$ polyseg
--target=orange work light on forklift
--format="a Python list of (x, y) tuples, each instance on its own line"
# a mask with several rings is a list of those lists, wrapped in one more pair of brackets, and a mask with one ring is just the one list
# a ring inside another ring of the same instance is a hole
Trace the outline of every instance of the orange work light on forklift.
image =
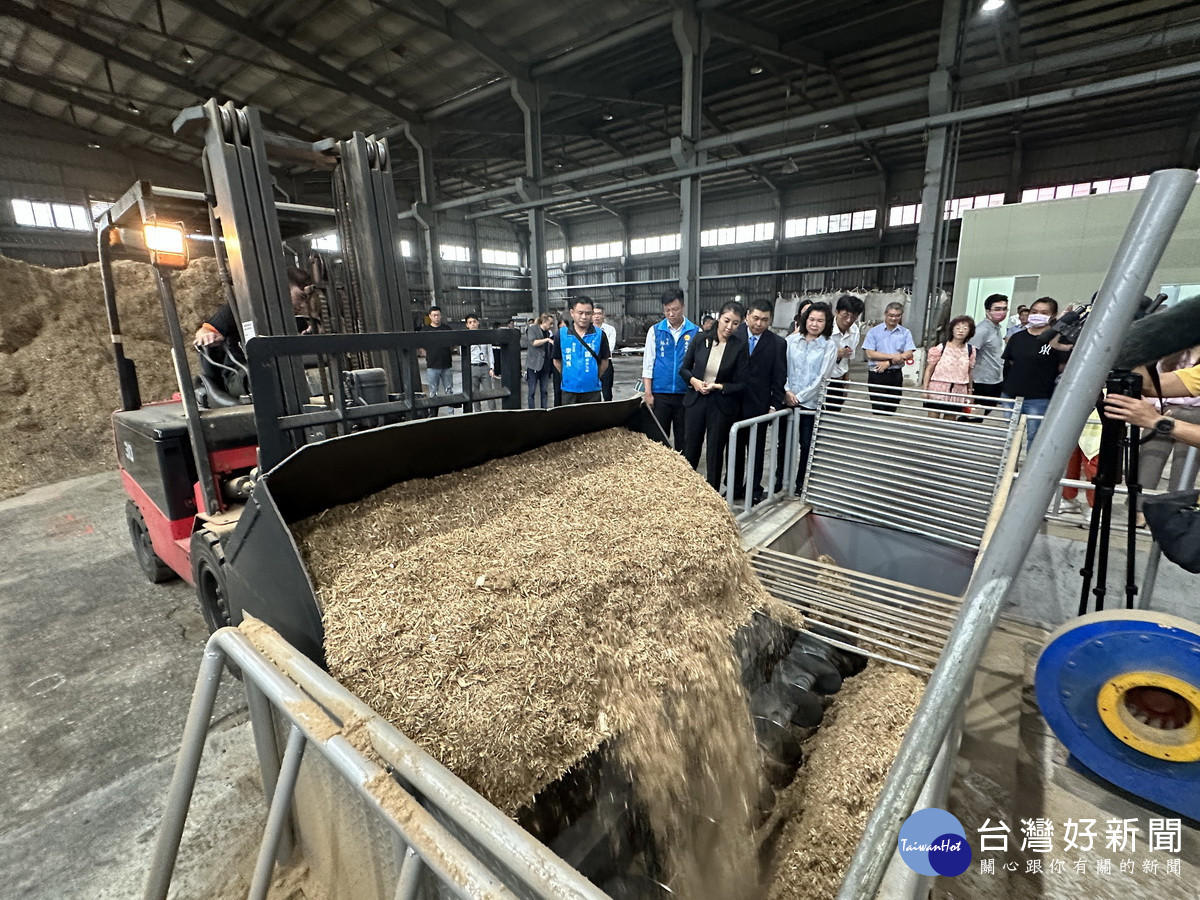
[(188, 254), (183, 224), (146, 224), (143, 229), (144, 240), (153, 265), (174, 268), (186, 268), (188, 261)]

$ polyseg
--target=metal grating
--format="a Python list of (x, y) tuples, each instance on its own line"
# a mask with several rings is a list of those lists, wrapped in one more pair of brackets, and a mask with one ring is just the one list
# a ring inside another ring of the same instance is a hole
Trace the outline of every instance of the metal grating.
[(760, 547), (751, 554), (752, 565), (760, 581), (773, 596), (798, 608), (805, 617), (805, 630), (836, 647), (893, 663), (926, 674), (931, 672), (943, 650), (960, 608), (961, 598), (846, 569), (822, 559), (810, 560)]
[[(842, 388), (846, 402), (838, 409), (822, 408), (817, 416), (802, 498), (820, 514), (877, 525), (924, 536), (934, 541), (975, 550), (981, 545), (1018, 421), (1011, 413), (1013, 400), (995, 400), (1001, 406), (977, 422), (929, 418), (921, 402), (934, 395), (915, 389), (898, 389), (899, 404), (892, 413), (873, 412), (866, 384), (846, 383)], [(981, 398), (969, 397), (965, 401), (976, 411)]]

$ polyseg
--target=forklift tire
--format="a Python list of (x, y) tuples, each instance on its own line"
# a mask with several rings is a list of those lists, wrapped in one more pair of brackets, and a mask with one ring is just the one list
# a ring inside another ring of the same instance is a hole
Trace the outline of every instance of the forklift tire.
[(193, 533), (190, 546), (192, 570), (201, 613), (211, 633), (232, 624), (226, 586), (225, 556), (218, 537), (207, 530), (200, 530)]
[(141, 569), (150, 582), (156, 584), (164, 583), (176, 577), (176, 573), (159, 558), (153, 549), (150, 536), (142, 514), (133, 500), (126, 500), (126, 519), (135, 555)]

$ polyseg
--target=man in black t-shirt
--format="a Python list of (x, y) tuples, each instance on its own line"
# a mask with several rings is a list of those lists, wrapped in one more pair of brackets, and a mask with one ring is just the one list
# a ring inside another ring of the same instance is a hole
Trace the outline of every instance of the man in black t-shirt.
[(1042, 297), (1031, 306), (1026, 329), (1014, 333), (1008, 340), (1003, 353), (1004, 373), (1002, 396), (1009, 399), (1023, 397), (1023, 404), (1015, 412), (1040, 418), (1026, 419), (1027, 450), (1032, 444), (1050, 401), (1058, 377), (1067, 363), (1068, 353), (1054, 347), (1045, 334), (1057, 313), (1058, 305), (1054, 298)]
[[(447, 395), (453, 392), (452, 361), (452, 348), (448, 346), (443, 348), (427, 348), (420, 351), (426, 359), (426, 374), (429, 396)], [(432, 306), (429, 311), (429, 325), (422, 326), (421, 331), (453, 330), (449, 325), (443, 322), (443, 313), (440, 307)], [(437, 415), (441, 408), (433, 408), (433, 415)]]

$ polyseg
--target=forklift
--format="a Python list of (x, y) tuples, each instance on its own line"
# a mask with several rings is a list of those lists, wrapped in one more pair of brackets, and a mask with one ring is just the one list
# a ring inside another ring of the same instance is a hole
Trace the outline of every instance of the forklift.
[[(172, 125), (177, 134), (202, 132), (203, 194), (137, 182), (96, 220), (100, 268), (122, 407), (113, 414), (115, 450), (127, 499), (126, 519), (136, 559), (153, 584), (179, 577), (194, 586), (209, 630), (240, 622), (241, 607), (229, 601), (226, 546), (260, 477), (305, 445), (436, 414), (440, 407), (470, 407), (484, 400), (499, 399), (504, 410), (520, 409), (520, 336), (514, 329), (417, 332), (396, 228), (397, 210), (387, 141), (356, 131), (349, 139), (307, 143), (264, 130), (257, 109), (214, 100), (181, 111)], [(142, 403), (135, 363), (124, 355), (112, 260), (117, 257), (147, 260), (153, 265), (179, 391), (170, 399)], [(229, 352), (222, 361), (191, 346), (191, 328), (181, 324), (172, 289), (171, 270), (187, 267), (192, 250), (211, 245), (225, 297), (239, 327), (244, 357)], [(330, 171), (335, 209), (278, 201), (268, 160)], [(305, 259), (325, 302), (321, 333), (301, 334), (289, 295), (287, 253)], [(426, 395), (420, 380), (419, 351), (447, 346), (460, 348), (462, 392), (437, 396)], [(474, 391), (469, 376), (469, 346), (478, 344), (499, 346), (501, 387)], [(341, 250), (336, 256), (311, 252), (312, 238), (334, 225)], [(194, 348), (202, 357), (194, 375), (190, 355)]]

